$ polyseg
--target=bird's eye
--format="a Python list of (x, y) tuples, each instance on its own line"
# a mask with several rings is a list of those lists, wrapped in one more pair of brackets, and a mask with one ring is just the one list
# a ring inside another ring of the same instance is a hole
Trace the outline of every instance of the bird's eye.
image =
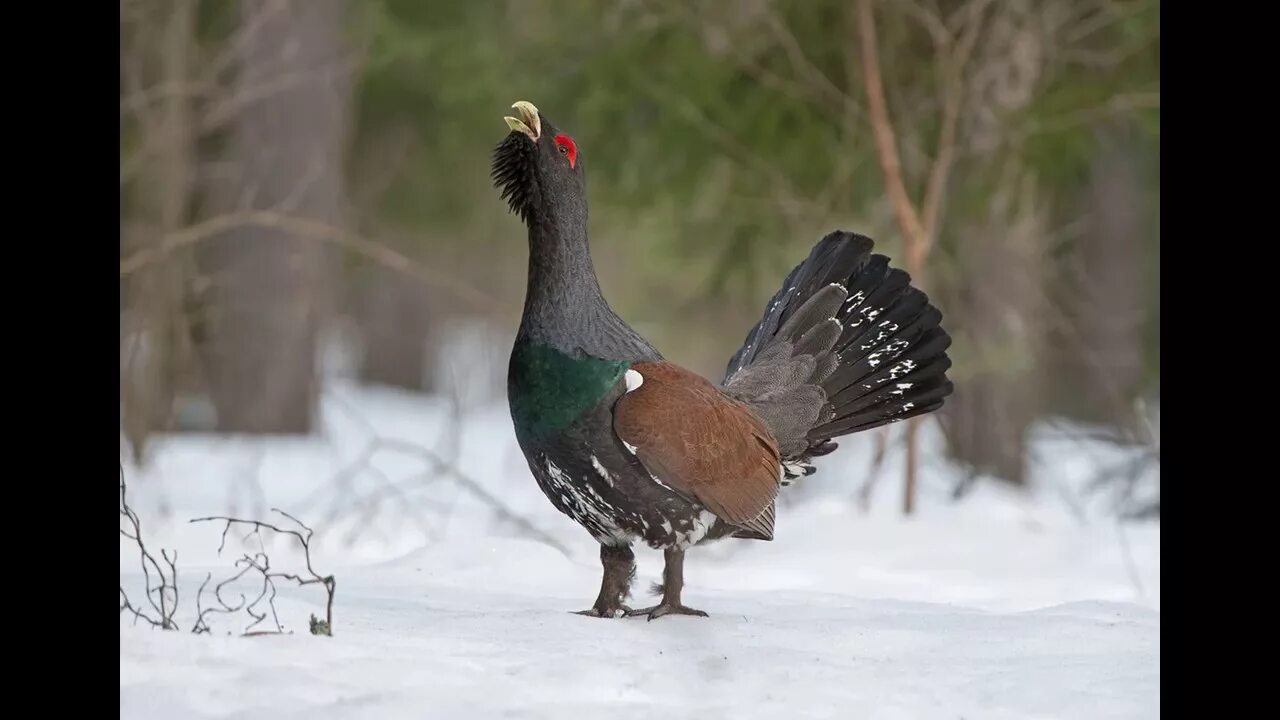
[(566, 156), (571, 168), (576, 167), (577, 148), (573, 140), (567, 135), (560, 134), (555, 136), (555, 143), (560, 153)]

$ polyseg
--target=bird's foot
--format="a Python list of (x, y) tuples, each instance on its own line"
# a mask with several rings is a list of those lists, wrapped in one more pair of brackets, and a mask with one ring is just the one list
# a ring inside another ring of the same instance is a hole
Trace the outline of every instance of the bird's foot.
[(709, 617), (708, 613), (679, 604), (670, 604), (665, 602), (653, 607), (636, 609), (627, 611), (626, 617), (634, 617), (647, 615), (649, 622), (653, 620), (666, 615), (685, 615), (703, 617)]
[(628, 607), (624, 605), (612, 608), (595, 606), (587, 610), (579, 611), (571, 611), (571, 614), (600, 618), (616, 618), (628, 616), (634, 611)]

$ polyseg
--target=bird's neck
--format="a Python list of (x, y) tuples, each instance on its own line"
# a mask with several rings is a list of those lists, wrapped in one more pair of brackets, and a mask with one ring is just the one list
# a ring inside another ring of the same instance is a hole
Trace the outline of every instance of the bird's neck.
[(547, 346), (572, 356), (588, 355), (603, 359), (652, 360), (660, 358), (656, 350), (614, 312), (602, 294), (589, 249), (585, 208), (572, 207), (559, 215), (553, 213), (533, 218), (529, 228), (529, 268), (524, 310), (517, 341)]
[(585, 225), (562, 224), (549, 218), (532, 222), (529, 231), (529, 267), (524, 312), (524, 324), (534, 324), (529, 330), (544, 330), (581, 331), (586, 329), (583, 323), (608, 305), (602, 295), (590, 253)]
[(530, 254), (528, 284), (522, 323), (512, 351), (508, 372), (508, 397), (517, 435), (523, 442), (539, 442), (560, 432), (595, 405), (616, 386), (630, 363), (608, 339), (628, 329), (610, 310), (601, 293), (588, 250), (585, 231), (540, 232), (536, 221), (529, 234)]

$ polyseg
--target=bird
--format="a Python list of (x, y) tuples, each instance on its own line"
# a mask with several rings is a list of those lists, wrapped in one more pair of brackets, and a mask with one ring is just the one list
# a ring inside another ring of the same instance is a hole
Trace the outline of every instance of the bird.
[[(507, 396), (514, 433), (534, 480), (554, 508), (581, 526), (599, 545), (602, 584), (593, 606), (573, 613), (600, 618), (709, 615), (682, 603), (685, 554), (692, 548), (726, 538), (773, 541), (779, 492), (816, 471), (815, 460), (836, 450), (838, 438), (937, 411), (951, 394), (949, 338), (938, 307), (864, 235), (837, 229), (822, 237), (784, 279), (716, 382), (670, 361), (616, 313), (604, 297), (589, 252), (585, 152), (530, 101), (521, 100), (504, 120), (510, 131), (492, 150), (490, 177), (507, 207), (526, 227), (529, 252), (526, 297), (508, 363)], [(637, 544), (664, 552), (663, 580), (652, 588), (661, 601), (646, 609), (629, 607)]]

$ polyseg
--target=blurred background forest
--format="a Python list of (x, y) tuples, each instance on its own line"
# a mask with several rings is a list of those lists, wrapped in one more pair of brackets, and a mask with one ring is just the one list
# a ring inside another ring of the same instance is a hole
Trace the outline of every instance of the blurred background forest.
[[(530, 100), (579, 142), (587, 168), (593, 254), (605, 293), (617, 310), (672, 359), (716, 379), (783, 276), (823, 234), (837, 227), (867, 234), (934, 297), (953, 336), (955, 396), (938, 415), (948, 458), (968, 472), (954, 491), (961, 498), (976, 477), (1023, 484), (1033, 429), (1066, 422), (1095, 439), (1139, 449), (1138, 459), (1100, 473), (1097, 484), (1124, 484), (1159, 460), (1159, 3), (1151, 0), (736, 0), (723, 2), (540, 0), (121, 0), (121, 451), (142, 463), (157, 436), (173, 433), (316, 434), (318, 398), (334, 376), (473, 403), (502, 403), (506, 358), (525, 292), (526, 233), (491, 186), (488, 161), (513, 101)], [(1159, 518), (1158, 493), (1118, 494), (1125, 517)], [(888, 432), (845, 442), (902, 443)]]

